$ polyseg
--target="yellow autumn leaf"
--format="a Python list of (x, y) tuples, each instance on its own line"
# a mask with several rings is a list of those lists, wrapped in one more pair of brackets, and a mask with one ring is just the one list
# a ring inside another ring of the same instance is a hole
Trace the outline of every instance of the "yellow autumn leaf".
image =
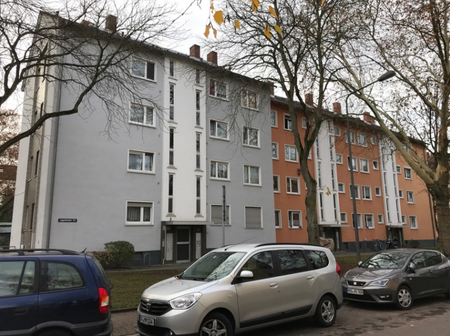
[(258, 11), (256, 10), (258, 9), (260, 5), (260, 1), (258, 0), (250, 0), (252, 3), (251, 7), (254, 11)]
[(236, 29), (240, 29), (241, 27), (240, 26), (240, 22), (237, 18), (234, 22), (234, 25)]
[(210, 25), (206, 25), (205, 31), (204, 34), (207, 39), (209, 37), (210, 29), (211, 28)]
[(274, 28), (279, 35), (282, 35), (282, 29), (277, 25), (275, 25)]
[(271, 27), (267, 26), (266, 27), (264, 30), (264, 35), (270, 39), (272, 38), (272, 34), (270, 32), (270, 28)]
[(269, 13), (277, 19), (278, 19), (277, 15), (273, 7), (271, 6), (269, 6)]
[(214, 18), (214, 19), (218, 25), (221, 25), (224, 21), (223, 15), (223, 11), (216, 11), (213, 16)]
[(213, 28), (213, 31), (214, 37), (217, 37), (217, 30)]
[(323, 6), (323, 4), (324, 4), (326, 0), (322, 0), (321, 2), (321, 6)]

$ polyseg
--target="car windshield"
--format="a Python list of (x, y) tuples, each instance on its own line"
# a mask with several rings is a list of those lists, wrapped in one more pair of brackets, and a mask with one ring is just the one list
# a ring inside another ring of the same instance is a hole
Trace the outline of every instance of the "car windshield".
[(373, 255), (368, 259), (363, 262), (360, 267), (363, 268), (368, 268), (389, 269), (398, 269), (402, 268), (405, 264), (409, 256), (409, 253), (395, 252), (383, 252), (385, 253), (380, 253)]
[(191, 280), (208, 281), (218, 280), (230, 274), (237, 264), (243, 257), (246, 254), (242, 252), (211, 252), (201, 258), (188, 268), (179, 278)]

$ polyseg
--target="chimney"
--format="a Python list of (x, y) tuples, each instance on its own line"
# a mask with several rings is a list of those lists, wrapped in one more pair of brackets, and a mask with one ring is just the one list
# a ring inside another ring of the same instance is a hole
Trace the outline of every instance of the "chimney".
[(190, 47), (190, 53), (189, 53), (191, 57), (201, 58), (200, 55), (200, 46), (199, 46), (195, 44)]
[(90, 21), (84, 20), (82, 20), (81, 23), (82, 25), (87, 26), (93, 26), (93, 25)]
[(373, 116), (371, 116), (369, 112), (364, 112), (363, 114), (364, 122), (371, 124), (375, 124), (375, 120)]
[(117, 17), (113, 15), (109, 15), (106, 17), (105, 24), (105, 29), (112, 32), (115, 32), (117, 28)]
[(207, 61), (217, 65), (217, 52), (213, 51), (211, 51), (211, 52), (207, 54)]
[(311, 93), (306, 93), (305, 96), (305, 103), (312, 106), (313, 104), (313, 94)]
[(333, 105), (333, 112), (336, 114), (342, 114), (341, 109), (341, 104), (338, 102), (334, 102)]

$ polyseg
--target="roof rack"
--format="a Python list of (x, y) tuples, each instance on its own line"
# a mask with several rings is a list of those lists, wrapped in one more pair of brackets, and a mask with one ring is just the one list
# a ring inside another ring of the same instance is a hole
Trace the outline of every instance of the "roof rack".
[(318, 244), (302, 243), (261, 243), (259, 244), (258, 244), (254, 247), (267, 246), (281, 246), (286, 245), (303, 246), (315, 246), (313, 247), (322, 246)]
[(78, 255), (81, 253), (72, 250), (62, 249), (10, 249), (12, 248), (2, 249), (0, 247), (0, 253), (16, 253), (19, 255), (23, 255), (35, 253), (44, 252), (56, 252), (60, 253), (64, 255)]

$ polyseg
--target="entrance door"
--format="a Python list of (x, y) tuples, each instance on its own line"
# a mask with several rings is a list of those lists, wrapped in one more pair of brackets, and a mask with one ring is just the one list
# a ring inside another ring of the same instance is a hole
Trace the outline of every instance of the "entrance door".
[(189, 262), (190, 260), (190, 228), (178, 228), (177, 231), (177, 240), (176, 244), (177, 252), (177, 262)]

